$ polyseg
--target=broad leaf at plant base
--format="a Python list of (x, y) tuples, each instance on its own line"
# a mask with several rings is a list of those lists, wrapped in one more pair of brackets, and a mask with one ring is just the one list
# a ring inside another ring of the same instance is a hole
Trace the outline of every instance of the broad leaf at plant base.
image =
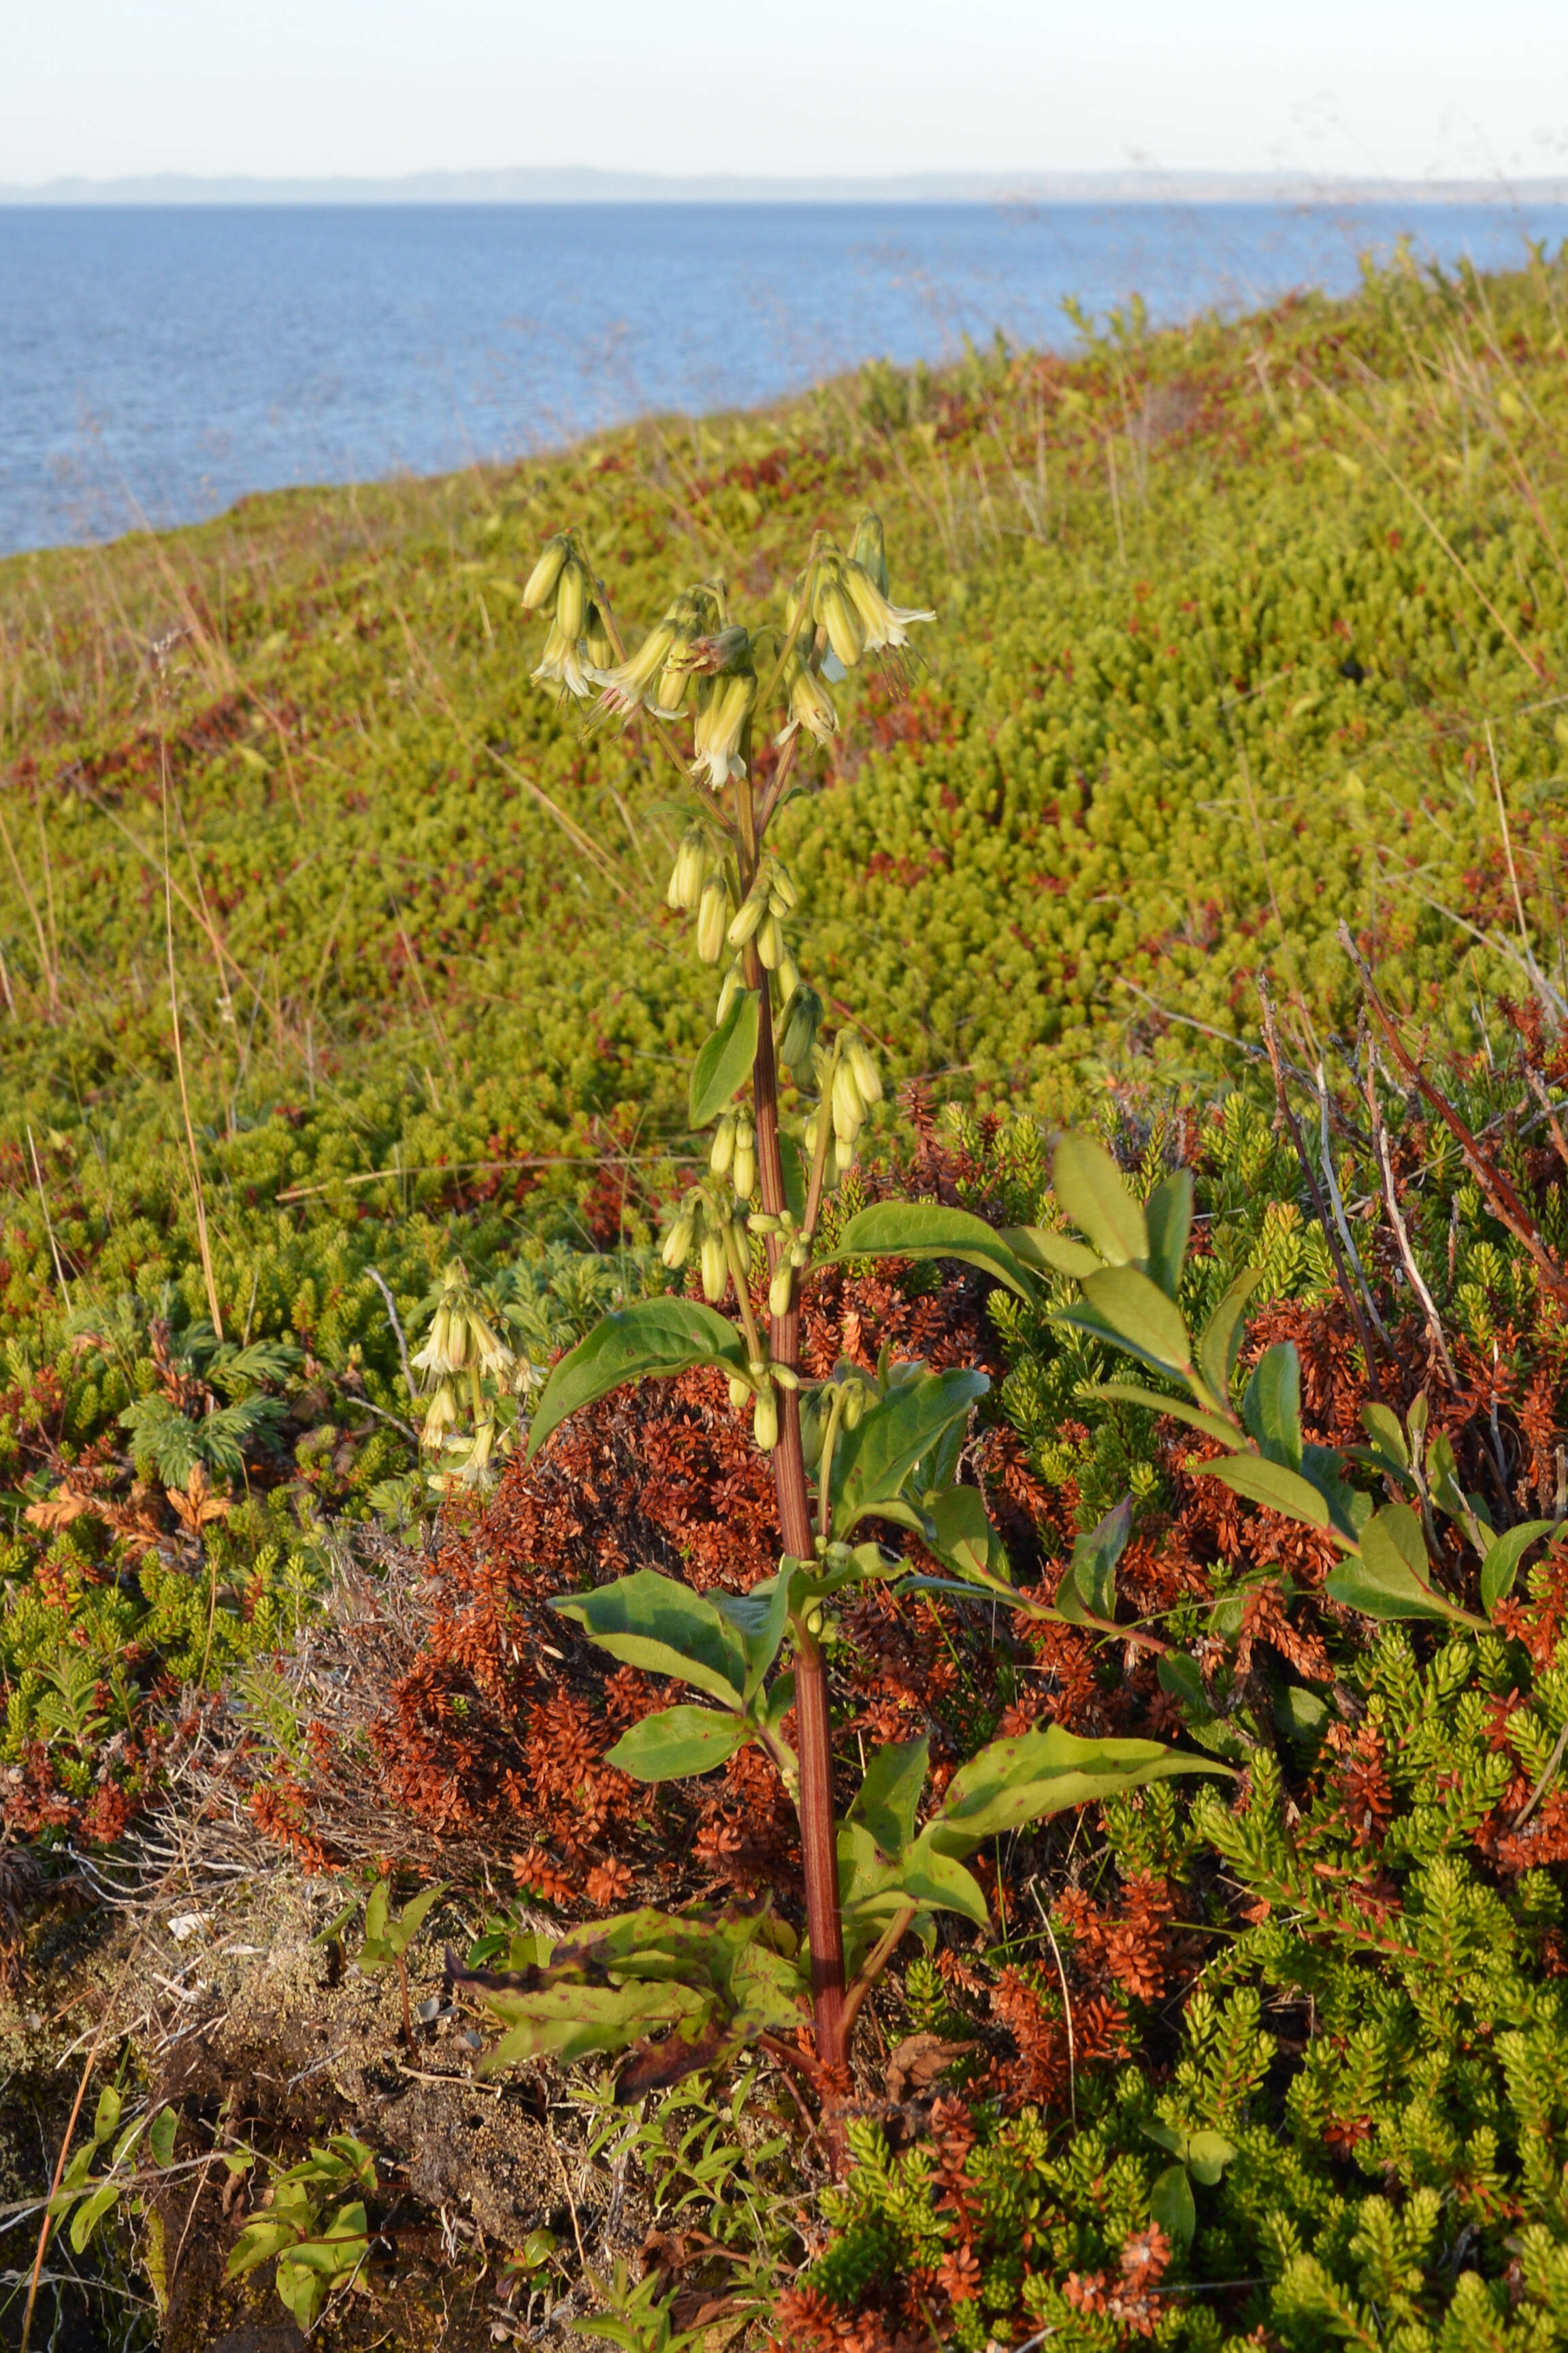
[(804, 2020), (808, 1986), (795, 1934), (765, 1907), (756, 1911), (666, 1915), (648, 1908), (585, 1926), (558, 1942), (546, 1966), (523, 1971), (517, 1978), (482, 1970), (462, 1970), (448, 1955), (448, 1978), (477, 1989), (509, 2031), (483, 2063), (488, 2073), (518, 2060), (546, 2056), (561, 2059), (624, 2051), (653, 2035), (663, 2038), (635, 2056), (621, 2076), (621, 2097), (675, 2080), (696, 2068), (717, 2065), (764, 2032), (790, 2032)]
[(645, 1377), (668, 1377), (699, 1365), (717, 1365), (732, 1374), (745, 1374), (745, 1355), (740, 1334), (728, 1319), (702, 1302), (666, 1297), (642, 1301), (604, 1317), (586, 1337), (554, 1366), (533, 1410), (527, 1450), (530, 1460), (563, 1419), (619, 1387)]

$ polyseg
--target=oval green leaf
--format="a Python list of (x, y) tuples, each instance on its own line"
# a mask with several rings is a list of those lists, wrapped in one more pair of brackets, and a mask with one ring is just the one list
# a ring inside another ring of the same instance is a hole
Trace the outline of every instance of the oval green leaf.
[(1098, 1320), (1121, 1345), (1147, 1362), (1176, 1374), (1184, 1373), (1191, 1365), (1192, 1346), (1184, 1320), (1175, 1303), (1145, 1274), (1131, 1265), (1108, 1267), (1085, 1280), (1083, 1296)]
[(1194, 1474), (1216, 1477), (1240, 1495), (1310, 1526), (1326, 1527), (1331, 1524), (1329, 1504), (1318, 1490), (1299, 1473), (1258, 1454), (1235, 1454), (1202, 1461), (1189, 1458), (1186, 1468)]
[(1190, 1168), (1178, 1169), (1155, 1187), (1145, 1206), (1145, 1219), (1149, 1238), (1148, 1272), (1158, 1286), (1174, 1300), (1185, 1258), (1194, 1205), (1194, 1180)]
[(895, 1388), (865, 1412), (856, 1430), (841, 1434), (833, 1464), (833, 1534), (842, 1539), (861, 1518), (897, 1502), (908, 1475), (952, 1422), (966, 1415), (991, 1386), (985, 1373), (963, 1368), (952, 1368), (940, 1373), (925, 1373)]
[(1530, 1546), (1539, 1538), (1551, 1534), (1559, 1524), (1550, 1520), (1538, 1519), (1519, 1524), (1496, 1539), (1485, 1554), (1480, 1575), (1481, 1602), (1489, 1616), (1492, 1615), (1498, 1603), (1510, 1592), (1521, 1563)]
[(1082, 1230), (1100, 1255), (1110, 1266), (1146, 1263), (1151, 1250), (1145, 1214), (1131, 1193), (1112, 1156), (1096, 1138), (1069, 1131), (1059, 1138), (1053, 1160), (1053, 1188), (1062, 1211)]
[(760, 991), (739, 991), (723, 1020), (704, 1041), (693, 1061), (689, 1090), (689, 1121), (692, 1130), (701, 1130), (727, 1108), (752, 1073), (758, 1039)]
[(531, 1460), (562, 1420), (620, 1386), (645, 1377), (668, 1377), (697, 1365), (718, 1364), (737, 1374), (745, 1371), (744, 1347), (734, 1324), (702, 1302), (667, 1297), (643, 1301), (605, 1316), (584, 1340), (554, 1366), (533, 1410), (527, 1452)]
[(915, 1201), (878, 1203), (853, 1215), (840, 1231), (836, 1250), (815, 1261), (823, 1265), (861, 1258), (891, 1257), (914, 1260), (950, 1259), (974, 1265), (1032, 1303), (1035, 1295), (1026, 1269), (1006, 1238), (973, 1214), (934, 1203)]
[(640, 1570), (589, 1593), (555, 1599), (550, 1606), (561, 1615), (576, 1620), (595, 1642), (624, 1662), (691, 1684), (731, 1707), (738, 1706), (747, 1687), (749, 1664), (742, 1633), (705, 1597), (655, 1570)]
[(1106, 1263), (1095, 1250), (1066, 1235), (1039, 1227), (1001, 1229), (1002, 1238), (1024, 1265), (1039, 1273), (1058, 1272), (1079, 1281), (1097, 1271)]
[(690, 1778), (715, 1768), (746, 1743), (752, 1733), (741, 1716), (690, 1705), (679, 1705), (640, 1719), (606, 1754), (605, 1762), (641, 1782), (653, 1783)]

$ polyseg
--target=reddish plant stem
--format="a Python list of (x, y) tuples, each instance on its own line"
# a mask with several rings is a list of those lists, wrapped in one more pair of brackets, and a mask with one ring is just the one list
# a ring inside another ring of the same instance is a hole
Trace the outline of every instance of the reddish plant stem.
[[(793, 1626), (800, 1774), (799, 1804), (817, 2054), (824, 2066), (837, 2067), (846, 2057), (845, 1970), (838, 1887), (828, 1698), (822, 1649), (798, 1620)], [(759, 1187), (763, 1211), (776, 1218), (786, 1207), (778, 1115), (778, 1092), (768, 981), (753, 940), (744, 949), (745, 985), (760, 991), (758, 1041), (753, 1068), (753, 1105)], [(815, 1556), (810, 1503), (804, 1460), (797, 1392), (779, 1388), (779, 1438), (772, 1459), (784, 1554), (809, 1563)], [(787, 1314), (771, 1319), (770, 1345), (773, 1361), (794, 1370), (798, 1366), (799, 1314), (794, 1296)], [(740, 786), (743, 888), (749, 887), (757, 857), (748, 782)], [(782, 1244), (776, 1235), (768, 1240), (770, 1266), (776, 1264)]]

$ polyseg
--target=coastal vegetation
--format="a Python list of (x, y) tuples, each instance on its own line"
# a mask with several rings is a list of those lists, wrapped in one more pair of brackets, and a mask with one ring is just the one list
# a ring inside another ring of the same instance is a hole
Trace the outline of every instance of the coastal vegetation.
[[(585, 2326), (629, 2348), (767, 2341), (827, 2347), (1546, 2348), (1568, 2339), (1563, 1872), (1568, 1852), (1565, 997), (1557, 817), (1568, 761), (1568, 269), (1538, 252), (1512, 277), (1369, 268), (1360, 296), (1152, 334), (1134, 304), (1060, 355), (973, 350), (940, 375), (875, 365), (765, 415), (639, 425), (512, 470), (251, 500), (211, 525), (0, 565), (0, 956), (5, 1727), (0, 1763), (15, 2319), (86, 2343), (199, 2345), (287, 2320), (332, 2344), (544, 2341)], [(697, 834), (689, 750), (623, 669), (679, 589), (700, 711), (748, 677), (732, 739), (710, 725)], [(878, 650), (829, 608), (849, 550), (883, 596), (882, 548), (906, 609)], [(718, 884), (732, 946), (692, 955)]]

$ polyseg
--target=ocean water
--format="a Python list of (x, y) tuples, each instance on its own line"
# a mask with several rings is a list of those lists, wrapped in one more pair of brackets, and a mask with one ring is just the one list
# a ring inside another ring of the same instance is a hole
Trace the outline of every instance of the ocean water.
[(472, 459), (523, 455), (637, 413), (752, 405), (871, 357), (939, 361), (998, 327), (1020, 344), (1070, 345), (1061, 299), (1073, 294), (1100, 314), (1140, 291), (1156, 322), (1264, 303), (1297, 287), (1352, 288), (1362, 252), (1386, 253), (1402, 232), (1436, 259), (1505, 266), (1523, 259), (1525, 237), (1568, 237), (1568, 206), (1518, 206), (1503, 199), (1481, 205), (752, 205), (0, 209), (0, 553), (208, 516), (255, 489), (447, 470)]

